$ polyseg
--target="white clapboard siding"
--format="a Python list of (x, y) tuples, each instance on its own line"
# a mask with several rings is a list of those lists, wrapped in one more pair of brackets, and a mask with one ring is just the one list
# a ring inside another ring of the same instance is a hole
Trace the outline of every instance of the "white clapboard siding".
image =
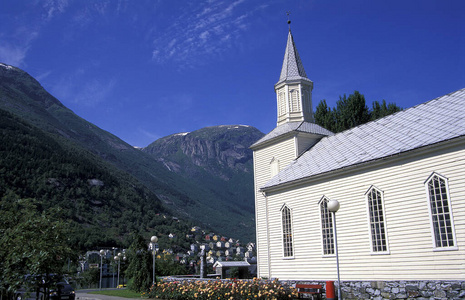
[(294, 138), (290, 138), (267, 148), (257, 150), (254, 152), (255, 196), (256, 224), (257, 257), (258, 275), (262, 277), (271, 277), (268, 258), (269, 255), (268, 250), (269, 249), (267, 240), (268, 226), (266, 219), (267, 206), (266, 205), (266, 199), (259, 190), (260, 186), (264, 185), (267, 181), (271, 179), (271, 172), (270, 163), (274, 157), (279, 160), (280, 171), (289, 164), (296, 158), (295, 153), (295, 142)]
[[(320, 213), (318, 203), (322, 196), (338, 200), (341, 208), (336, 214), (341, 280), (465, 280), (465, 173), (465, 150), (463, 145), (458, 144), (452, 146), (413, 152), (390, 158), (383, 162), (365, 166), (352, 170), (337, 172), (300, 185), (268, 192), (266, 197), (267, 205), (260, 203), (266, 200), (258, 191), (262, 199), (256, 208), (261, 219), (257, 221), (257, 236), (264, 230), (269, 236), (268, 251), (264, 249), (267, 237), (261, 237), (259, 244), (259, 268), (263, 268), (260, 255), (265, 251), (270, 260), (265, 267), (270, 277), (285, 280), (333, 280), (337, 278), (335, 256), (322, 256)], [(458, 250), (435, 251), (428, 207), (428, 200), (424, 183), (434, 171), (447, 178)], [(373, 185), (382, 192), (389, 250), (389, 254), (375, 254), (371, 252), (370, 231), (365, 193)], [(281, 209), (285, 203), (292, 211), (292, 221), (294, 256), (291, 260), (283, 257), (282, 238)], [(269, 149), (268, 158), (274, 153), (279, 153), (274, 149)], [(268, 222), (262, 219), (266, 216), (262, 209), (266, 207)], [(263, 162), (261, 168), (265, 168)]]

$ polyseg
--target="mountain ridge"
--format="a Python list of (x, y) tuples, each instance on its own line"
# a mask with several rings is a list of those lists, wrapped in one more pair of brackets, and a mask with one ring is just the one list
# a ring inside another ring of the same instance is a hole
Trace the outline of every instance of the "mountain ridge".
[[(189, 163), (188, 167), (193, 168), (198, 176), (206, 178), (207, 184), (184, 174), (174, 172), (166, 166), (170, 164), (174, 165), (180, 163), (172, 158), (160, 156), (156, 159), (144, 149), (137, 149), (110, 133), (101, 129), (80, 117), (66, 107), (57, 99), (44, 90), (38, 81), (21, 69), (0, 63), (0, 108), (10, 112), (27, 122), (50, 134), (61, 143), (67, 143), (77, 150), (91, 153), (98, 156), (107, 163), (127, 173), (144, 185), (161, 201), (171, 214), (201, 223), (200, 225), (211, 228), (222, 234), (234, 236), (243, 240), (253, 240), (255, 235), (254, 231), (253, 196), (253, 180), (244, 180), (244, 176), (227, 169), (228, 165), (226, 158), (225, 165), (215, 166), (213, 158), (205, 160), (201, 157), (196, 156), (195, 160), (200, 166), (195, 165), (189, 155), (182, 158)], [(215, 178), (219, 175), (238, 185), (248, 184), (247, 196), (234, 194), (236, 188), (227, 188), (222, 179)], [(232, 159), (232, 155), (227, 155), (227, 149), (223, 149), (222, 157)], [(198, 129), (208, 138), (208, 129)], [(218, 145), (220, 149), (229, 145), (223, 141)], [(241, 148), (248, 148), (248, 145), (240, 145), (235, 151)], [(225, 210), (229, 215), (225, 219)], [(237, 199), (241, 199), (236, 206)], [(229, 160), (234, 164), (235, 160)], [(238, 157), (240, 162), (240, 153)]]

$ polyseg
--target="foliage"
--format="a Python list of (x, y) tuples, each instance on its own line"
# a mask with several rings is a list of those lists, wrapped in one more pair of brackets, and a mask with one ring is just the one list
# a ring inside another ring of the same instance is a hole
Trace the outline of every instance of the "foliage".
[(382, 117), (389, 115), (402, 110), (402, 109), (393, 103), (386, 104), (386, 100), (382, 100), (382, 101), (381, 105), (378, 101), (374, 101), (372, 105), (373, 105), (373, 109), (371, 113), (371, 120), (375, 120)]
[[(69, 259), (73, 260), (77, 257), (68, 238), (70, 232), (66, 223), (60, 220), (60, 209), (43, 210), (39, 203), (33, 199), (18, 199), (8, 196), (1, 198), (0, 207), (1, 212), (0, 217), (0, 285), (1, 289), (13, 290), (28, 283), (25, 277), (27, 274), (44, 276), (45, 283), (40, 286), (43, 290), (51, 287), (50, 274), (60, 274), (63, 267)], [(40, 280), (35, 283), (39, 284)]]
[(129, 280), (128, 288), (133, 291), (140, 292), (147, 291), (152, 283), (152, 269), (153, 259), (151, 254), (148, 249), (147, 241), (143, 239), (143, 237), (137, 234), (136, 234), (130, 247), (127, 252), (129, 264), (126, 270), (126, 274)]
[(201, 281), (177, 281), (161, 283), (152, 287), (148, 295), (149, 298), (164, 299), (230, 299), (234, 300), (251, 299), (274, 299), (272, 300), (297, 298), (297, 291), (292, 287), (288, 285), (281, 284), (277, 279), (273, 281), (265, 281), (255, 278), (252, 280), (223, 280)]
[(161, 255), (157, 255), (156, 264), (156, 275), (159, 276), (182, 275), (188, 274), (188, 271), (185, 265), (182, 265), (176, 261), (174, 259), (173, 255), (169, 253), (164, 253)]
[(333, 132), (340, 132), (365, 123), (371, 120), (375, 120), (401, 110), (402, 109), (393, 103), (387, 104), (384, 99), (380, 105), (378, 101), (373, 101), (373, 110), (370, 111), (366, 104), (364, 96), (357, 91), (353, 93), (348, 96), (340, 96), (336, 104), (336, 108), (331, 109), (327, 104), (325, 99), (321, 100), (319, 104), (317, 105), (315, 113), (315, 122), (319, 125)]
[(89, 269), (81, 273), (82, 278), (80, 280), (80, 285), (83, 286), (87, 287), (98, 286), (100, 278), (100, 268), (89, 268)]
[(0, 196), (10, 195), (14, 198), (34, 198), (43, 209), (61, 208), (59, 218), (70, 224), (71, 233), (70, 238), (72, 243), (82, 250), (108, 246), (124, 246), (124, 237), (133, 231), (142, 232), (152, 231), (156, 226), (162, 236), (167, 235), (171, 232), (184, 232), (179, 234), (183, 247), (188, 247), (188, 243), (183, 238), (191, 224), (184, 222), (174, 222), (171, 217), (164, 217), (160, 214), (165, 212), (156, 196), (132, 177), (101, 161), (92, 154), (56, 140), (52, 136), (0, 109)]

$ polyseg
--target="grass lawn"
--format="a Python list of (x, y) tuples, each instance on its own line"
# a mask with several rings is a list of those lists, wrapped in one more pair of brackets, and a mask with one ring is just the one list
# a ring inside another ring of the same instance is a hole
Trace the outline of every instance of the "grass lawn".
[(127, 298), (141, 298), (141, 294), (140, 293), (125, 289), (119, 289), (117, 290), (110, 290), (94, 291), (89, 293), (92, 294), (100, 294), (109, 296), (113, 296)]

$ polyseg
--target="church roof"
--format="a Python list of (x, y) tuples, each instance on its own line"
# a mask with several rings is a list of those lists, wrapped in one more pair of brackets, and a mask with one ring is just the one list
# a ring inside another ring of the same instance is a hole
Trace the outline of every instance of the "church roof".
[(278, 84), (284, 81), (297, 80), (304, 80), (311, 81), (307, 77), (306, 73), (295, 45), (291, 31), (289, 30), (288, 38), (282, 68), (279, 80), (277, 84)]
[(385, 117), (324, 138), (270, 180), (261, 188), (265, 190), (272, 187), (363, 163), (387, 157), (452, 139), (465, 136), (465, 88)]
[(306, 133), (318, 135), (323, 136), (333, 135), (334, 133), (316, 124), (307, 122), (290, 122), (281, 125), (277, 127), (269, 133), (252, 145), (251, 144), (250, 148), (254, 148), (266, 142), (277, 138), (290, 133)]

